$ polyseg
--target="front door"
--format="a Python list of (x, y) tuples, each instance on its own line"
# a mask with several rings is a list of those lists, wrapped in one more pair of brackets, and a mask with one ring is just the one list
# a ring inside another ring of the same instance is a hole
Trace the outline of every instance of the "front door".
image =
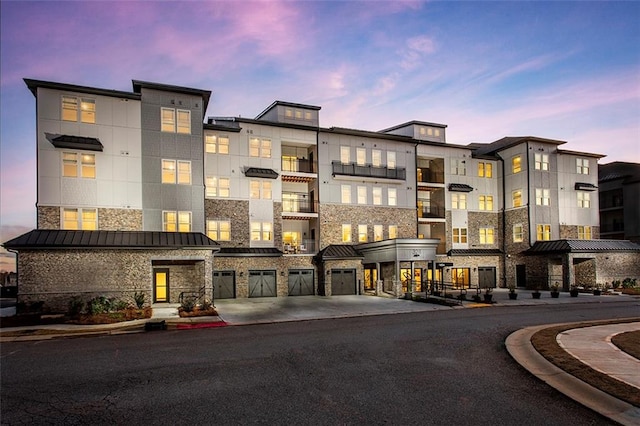
[(154, 269), (154, 302), (169, 302), (169, 269)]
[(526, 287), (526, 265), (522, 264), (518, 264), (520, 265), (516, 265), (516, 283), (518, 287)]
[(364, 290), (375, 290), (376, 286), (376, 283), (378, 279), (377, 276), (377, 270), (375, 266), (371, 267), (366, 267), (364, 270)]

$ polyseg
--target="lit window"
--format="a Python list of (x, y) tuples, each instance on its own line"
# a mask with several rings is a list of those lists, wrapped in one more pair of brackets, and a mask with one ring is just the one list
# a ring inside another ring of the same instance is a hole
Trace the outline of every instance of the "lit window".
[(515, 224), (513, 227), (513, 241), (514, 243), (523, 242), (524, 238), (524, 232), (523, 225), (521, 224)]
[(346, 146), (341, 146), (340, 149), (340, 160), (342, 164), (349, 164), (350, 162), (350, 147)]
[(81, 176), (84, 178), (96, 178), (96, 171), (95, 154), (81, 154)]
[(358, 204), (367, 204), (367, 188), (364, 186), (358, 186), (357, 189), (357, 196)]
[(251, 240), (254, 241), (260, 241), (261, 237), (261, 223), (259, 222), (251, 222)]
[(538, 224), (536, 227), (536, 232), (537, 240), (540, 241), (546, 241), (551, 240), (551, 225), (547, 224)]
[(268, 139), (250, 138), (249, 143), (249, 153), (251, 157), (271, 158), (271, 140)]
[(207, 220), (207, 236), (213, 240), (222, 241), (230, 241), (230, 221), (224, 220)]
[(295, 118), (298, 119), (302, 119), (302, 115), (303, 117), (302, 111), (298, 110), (295, 110)]
[(579, 174), (583, 174), (588, 175), (589, 173), (589, 160), (587, 159), (583, 159), (578, 158), (576, 161), (577, 170), (575, 171)]
[(271, 141), (267, 139), (263, 139), (262, 141), (261, 139), (261, 152), (260, 154), (262, 158), (271, 158)]
[(90, 123), (92, 124), (96, 122), (96, 112), (95, 99), (81, 98), (81, 122), (86, 123)]
[(346, 243), (350, 243), (352, 241), (351, 230), (351, 225), (349, 224), (342, 224), (342, 228), (341, 232), (342, 236), (342, 242)]
[(397, 192), (396, 188), (388, 188), (388, 205), (391, 206), (396, 206), (397, 204)]
[(78, 105), (78, 98), (70, 96), (62, 96), (62, 120), (67, 121), (78, 121), (78, 107), (80, 111), (80, 122), (94, 124), (96, 121), (96, 114), (95, 99), (87, 98), (80, 98), (80, 104)]
[(191, 212), (178, 212), (178, 231), (181, 232), (190, 232), (191, 230)]
[(166, 232), (191, 232), (191, 212), (179, 211), (180, 212), (172, 211), (163, 211), (163, 230)]
[(67, 121), (74, 121), (74, 122), (78, 121), (78, 101), (76, 97), (62, 96), (62, 120)]
[(272, 182), (268, 181), (263, 181), (262, 184), (262, 199), (272, 199)]
[(260, 181), (257, 181), (254, 180), (250, 181), (250, 198), (253, 199), (259, 199), (260, 197)]
[(480, 244), (493, 244), (494, 242), (494, 228), (480, 228), (479, 230), (479, 234)]
[(517, 173), (521, 172), (522, 168), (522, 160), (521, 156), (516, 156), (512, 158), (512, 173)]
[(491, 178), (492, 176), (492, 163), (484, 162), (479, 162), (478, 165), (478, 176), (480, 177)]
[(229, 138), (225, 136), (207, 135), (205, 137), (205, 149), (207, 153), (229, 154)]
[(536, 191), (536, 205), (547, 206), (551, 205), (550, 204), (550, 193), (549, 189), (542, 189), (538, 188), (534, 191)]
[(451, 160), (451, 174), (454, 175), (462, 175), (460, 176), (466, 175), (466, 160), (452, 159)]
[(537, 153), (534, 155), (535, 163), (535, 170), (549, 171), (549, 158), (548, 154)]
[(461, 288), (469, 288), (470, 284), (469, 277), (470, 275), (469, 268), (451, 268), (451, 280), (454, 288), (458, 289)]
[(389, 225), (388, 230), (389, 235), (389, 239), (396, 239), (397, 237), (397, 225)]
[(382, 188), (380, 187), (373, 187), (372, 190), (372, 194), (373, 204), (376, 205), (381, 205), (382, 203)]
[(374, 241), (382, 241), (383, 239), (383, 225), (374, 225)]
[(365, 166), (366, 164), (366, 149), (364, 148), (356, 148), (356, 164), (359, 166)]
[(578, 207), (583, 208), (590, 208), (590, 194), (587, 192), (577, 192), (577, 197)]
[(63, 209), (63, 220), (62, 229), (67, 230), (79, 230), (79, 214), (78, 209)]
[(463, 210), (467, 208), (466, 205), (467, 200), (466, 195), (467, 194), (458, 194), (456, 193), (451, 195), (452, 199), (452, 209), (458, 209)]
[(391, 169), (395, 169), (396, 167), (396, 152), (390, 151), (388, 152), (387, 153), (387, 168)]
[(162, 184), (176, 184), (176, 160), (162, 160)]
[(349, 185), (341, 185), (341, 202), (344, 204), (350, 204), (351, 202), (351, 186)]
[(225, 136), (219, 136), (218, 139), (218, 153), (221, 154), (229, 154), (229, 137)]
[(272, 241), (273, 236), (272, 229), (272, 224), (269, 222), (251, 222), (250, 226), (251, 228), (251, 241)]
[(177, 182), (179, 184), (184, 184), (191, 185), (191, 161), (178, 161), (177, 163), (178, 167), (178, 171)]
[(372, 165), (375, 167), (380, 167), (382, 164), (382, 151), (374, 149), (373, 151), (372, 149)]
[(67, 230), (98, 230), (97, 209), (75, 209), (64, 208), (62, 212), (62, 229)]
[(186, 134), (191, 134), (191, 111), (187, 110), (177, 110), (177, 133)]
[(480, 195), (479, 198), (479, 210), (483, 210), (492, 211), (493, 209), (493, 196), (489, 195)]
[(512, 192), (512, 199), (513, 207), (521, 207), (522, 205), (522, 190), (516, 190)]
[(453, 228), (453, 243), (467, 244), (467, 229), (465, 228)]
[(307, 111), (303, 114), (305, 115), (305, 120), (310, 120), (312, 119), (312, 115), (311, 112)]
[(285, 111), (285, 117), (290, 118), (294, 117), (293, 116), (293, 112), (292, 109), (288, 108), (286, 108)]
[[(63, 162), (63, 177), (78, 177), (94, 179), (96, 176), (96, 163), (95, 154), (80, 154), (65, 152), (62, 154)], [(80, 164), (78, 164), (78, 156), (80, 156)]]
[(77, 177), (78, 175), (77, 154), (64, 152), (62, 155), (63, 159), (63, 177)]
[(250, 198), (255, 199), (272, 199), (272, 182), (268, 181), (250, 180)]
[(592, 227), (590, 226), (578, 226), (578, 239), (584, 240), (588, 240), (592, 239)]
[(260, 140), (256, 138), (250, 138), (249, 143), (249, 153), (251, 157), (259, 157), (260, 155)]
[(171, 133), (175, 132), (175, 110), (170, 108), (161, 108), (161, 131), (164, 132), (171, 132)]
[(206, 185), (206, 197), (222, 197), (226, 198), (229, 197), (230, 191), (230, 178), (221, 178), (209, 176), (205, 179)]
[(358, 242), (367, 242), (367, 234), (368, 232), (367, 225), (358, 225)]

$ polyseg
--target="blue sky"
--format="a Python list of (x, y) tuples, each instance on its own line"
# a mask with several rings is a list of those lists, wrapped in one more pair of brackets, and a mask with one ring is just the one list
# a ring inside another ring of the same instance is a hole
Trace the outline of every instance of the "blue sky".
[(255, 116), (276, 99), (322, 106), (321, 125), (377, 130), (414, 119), (448, 124), (447, 136), (450, 143), (490, 142), (505, 136), (531, 135), (569, 141), (563, 148), (608, 155), (601, 162), (640, 160), (640, 2), (509, 2), (315, 1), (207, 2), (17, 2), (4, 0), (0, 4), (0, 242), (35, 227), (35, 100), (21, 79), (30, 78), (130, 91), (132, 78), (214, 91), (207, 115), (230, 115)]

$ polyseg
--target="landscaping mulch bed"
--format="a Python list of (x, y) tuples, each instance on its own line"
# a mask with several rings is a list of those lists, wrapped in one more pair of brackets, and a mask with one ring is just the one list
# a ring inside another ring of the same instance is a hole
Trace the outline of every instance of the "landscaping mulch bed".
[(205, 310), (197, 309), (197, 308), (193, 310), (188, 312), (183, 310), (182, 308), (179, 308), (178, 313), (179, 311), (179, 316), (183, 318), (199, 317), (206, 316), (217, 316), (218, 314), (215, 308), (213, 306), (212, 308)]
[(623, 333), (613, 336), (611, 340), (614, 345), (624, 352), (640, 360), (640, 331), (633, 331), (629, 332)]
[(74, 318), (64, 315), (45, 315), (38, 313), (20, 314), (9, 317), (4, 317), (0, 318), (0, 328), (47, 325), (56, 324), (68, 324), (85, 325), (108, 324), (134, 320), (150, 318), (152, 314), (152, 307), (147, 307), (142, 309), (130, 308), (121, 311), (91, 315), (87, 314), (83, 314)]

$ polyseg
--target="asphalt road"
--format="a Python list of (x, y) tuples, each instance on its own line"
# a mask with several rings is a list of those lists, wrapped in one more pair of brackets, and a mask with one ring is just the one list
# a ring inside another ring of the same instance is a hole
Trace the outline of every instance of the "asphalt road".
[(640, 305), (634, 301), (622, 303), (559, 305), (471, 309), (194, 330), (162, 331), (136, 334), (29, 342), (3, 343), (1, 349), (1, 424), (248, 424), (429, 424), (522, 425), (613, 424), (534, 378), (510, 358), (503, 344), (509, 333), (528, 325), (639, 316)]

